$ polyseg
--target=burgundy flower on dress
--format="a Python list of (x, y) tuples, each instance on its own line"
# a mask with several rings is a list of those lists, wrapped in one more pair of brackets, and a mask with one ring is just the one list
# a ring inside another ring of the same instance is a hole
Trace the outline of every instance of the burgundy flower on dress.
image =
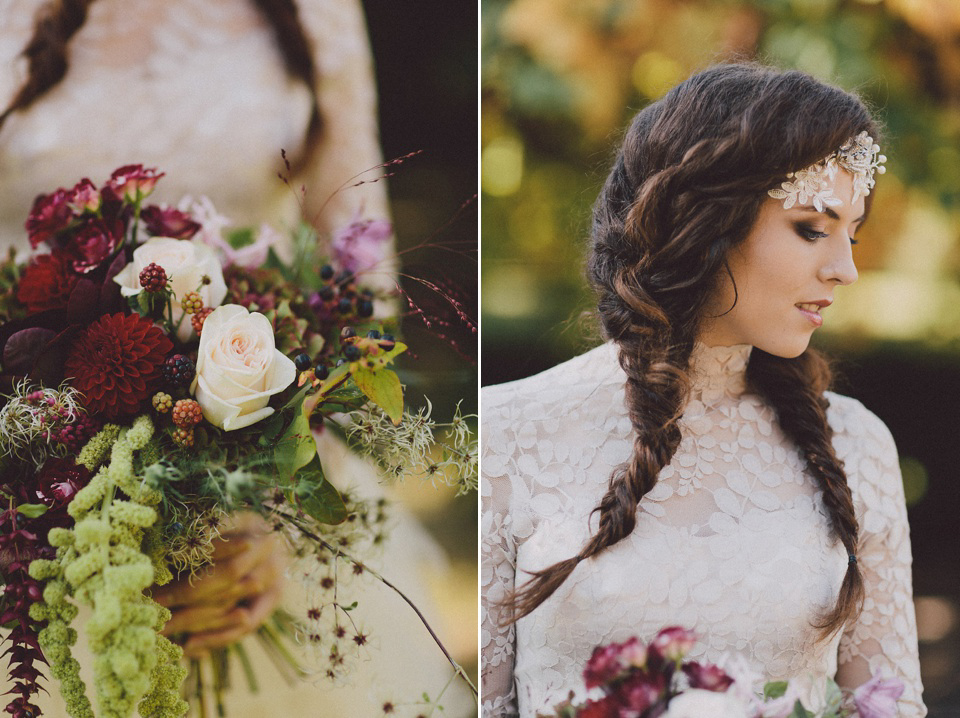
[(78, 276), (71, 270), (71, 261), (63, 252), (55, 251), (54, 253), (35, 256), (25, 270), (17, 290), (17, 300), (27, 308), (28, 315), (51, 309), (62, 309), (66, 307), (71, 292), (78, 281)]
[(621, 644), (615, 643), (596, 647), (587, 663), (583, 674), (586, 686), (589, 689), (608, 683), (618, 676), (623, 670), (620, 656), (621, 652)]
[(104, 261), (112, 255), (122, 240), (124, 228), (122, 222), (118, 221), (110, 222), (98, 219), (89, 221), (77, 232), (70, 237), (65, 249), (73, 258), (72, 267), (77, 273), (88, 273), (94, 270)]
[(683, 672), (688, 676), (691, 688), (697, 688), (724, 693), (732, 684), (734, 680), (720, 668), (713, 664), (703, 664), (692, 661), (682, 665)]
[(44, 242), (48, 242), (60, 231), (66, 228), (73, 219), (73, 212), (69, 204), (70, 194), (62, 188), (49, 195), (41, 195), (36, 198), (25, 225), (31, 246), (35, 248)]
[(105, 315), (85, 329), (74, 342), (65, 364), (65, 375), (72, 378), (70, 383), (83, 394), (82, 403), (89, 412), (108, 420), (131, 416), (138, 412), (142, 403), (151, 395), (160, 382), (161, 376), (160, 367), (173, 348), (173, 344), (166, 335), (149, 320), (135, 314), (129, 315), (119, 314)]
[(165, 173), (157, 173), (156, 168), (145, 168), (140, 164), (123, 166), (113, 172), (105, 187), (114, 193), (118, 198), (125, 199), (130, 202), (134, 202), (150, 194), (153, 190), (156, 183)]
[(68, 203), (72, 210), (79, 214), (86, 212), (95, 212), (99, 209), (101, 202), (101, 196), (99, 191), (88, 178), (84, 178), (70, 191)]
[(201, 229), (201, 225), (192, 219), (189, 215), (174, 208), (162, 207), (151, 205), (144, 208), (141, 212), (141, 218), (144, 222), (148, 231), (151, 235), (181, 239), (189, 239)]
[(347, 228), (339, 230), (335, 233), (332, 242), (332, 249), (334, 260), (342, 269), (355, 273), (371, 269), (383, 261), (387, 250), (386, 244), (392, 234), (392, 224), (383, 220), (367, 220), (352, 222)]
[(620, 685), (614, 694), (624, 706), (630, 710), (625, 714), (638, 716), (659, 701), (662, 697), (665, 691), (667, 683), (666, 677), (661, 673), (650, 674), (643, 672), (636, 672)]

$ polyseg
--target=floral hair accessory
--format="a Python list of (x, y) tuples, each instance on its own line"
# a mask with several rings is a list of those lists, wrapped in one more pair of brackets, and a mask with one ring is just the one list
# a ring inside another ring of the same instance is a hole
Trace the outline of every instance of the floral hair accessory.
[(884, 174), (886, 168), (882, 165), (886, 160), (886, 156), (880, 153), (880, 147), (867, 132), (863, 131), (826, 158), (802, 170), (788, 173), (788, 181), (782, 183), (780, 187), (767, 191), (770, 197), (784, 200), (783, 207), (789, 209), (797, 204), (811, 203), (818, 211), (823, 212), (826, 206), (837, 206), (843, 201), (833, 195), (832, 183), (839, 169), (846, 169), (853, 177), (853, 203), (861, 196), (867, 196), (875, 184), (874, 173)]

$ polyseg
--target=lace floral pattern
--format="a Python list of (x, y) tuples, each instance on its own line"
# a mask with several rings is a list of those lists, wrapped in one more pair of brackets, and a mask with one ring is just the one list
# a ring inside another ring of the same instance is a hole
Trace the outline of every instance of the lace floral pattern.
[(862, 616), (829, 641), (818, 642), (812, 622), (834, 602), (848, 561), (843, 546), (831, 539), (822, 498), (793, 445), (782, 435), (771, 408), (745, 390), (744, 374), (750, 347), (697, 349), (694, 392), (682, 418), (683, 442), (654, 489), (641, 501), (636, 530), (627, 539), (582, 564), (549, 600), (514, 626), (500, 627), (497, 602), (529, 573), (576, 554), (591, 533), (590, 514), (604, 492), (611, 470), (631, 455), (631, 429), (623, 403), (624, 378), (613, 345), (608, 344), (535, 377), (483, 391), (482, 633), (481, 642), (485, 718), (531, 717), (581, 688), (580, 673), (594, 646), (636, 635), (647, 641), (664, 625), (682, 624), (702, 636), (691, 657), (715, 661), (725, 652), (739, 653), (767, 679), (816, 680), (835, 675), (841, 685), (856, 686), (877, 669), (900, 676), (907, 685), (902, 716), (924, 716), (911, 594), (909, 535), (895, 446), (885, 426), (855, 400), (830, 394), (830, 422), (836, 433), (834, 443), (845, 464), (862, 528), (860, 560), (868, 591)]

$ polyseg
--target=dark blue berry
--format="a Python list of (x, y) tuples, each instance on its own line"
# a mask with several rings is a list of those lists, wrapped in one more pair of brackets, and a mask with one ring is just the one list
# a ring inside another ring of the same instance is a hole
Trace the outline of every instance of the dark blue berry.
[(380, 339), (381, 335), (379, 331), (375, 329), (371, 329), (373, 330), (368, 331), (366, 336), (369, 338), (374, 339)]
[(339, 301), (337, 306), (338, 310), (341, 314), (346, 314), (351, 311), (353, 306), (351, 300), (347, 298), (341, 298)]
[(382, 340), (387, 341), (395, 341), (395, 337), (393, 335), (384, 333), (382, 336)]
[(312, 363), (311, 358), (307, 353), (298, 353), (293, 360), (297, 371), (302, 372), (307, 370)]
[(325, 301), (329, 301), (333, 299), (335, 295), (333, 288), (329, 286), (324, 286), (318, 291), (319, 297)]
[(373, 315), (374, 307), (372, 302), (365, 299), (358, 301), (357, 310), (358, 315), (363, 318), (367, 318)]
[(320, 275), (321, 279), (325, 280), (329, 280), (334, 277), (335, 272), (334, 268), (330, 264), (326, 264), (321, 267), (320, 271)]
[(349, 345), (343, 348), (343, 353), (344, 357), (349, 361), (355, 361), (360, 358), (361, 352), (359, 348), (353, 345)]
[(329, 375), (329, 368), (324, 364), (317, 364), (314, 369), (315, 377), (320, 380), (326, 379)]

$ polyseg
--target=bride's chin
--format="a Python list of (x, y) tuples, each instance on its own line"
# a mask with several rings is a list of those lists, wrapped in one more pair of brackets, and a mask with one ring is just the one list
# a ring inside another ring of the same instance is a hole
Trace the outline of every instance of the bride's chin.
[(810, 339), (810, 335), (803, 337), (784, 337), (778, 340), (758, 342), (754, 344), (754, 347), (774, 356), (785, 359), (792, 359), (800, 356), (809, 347)]

